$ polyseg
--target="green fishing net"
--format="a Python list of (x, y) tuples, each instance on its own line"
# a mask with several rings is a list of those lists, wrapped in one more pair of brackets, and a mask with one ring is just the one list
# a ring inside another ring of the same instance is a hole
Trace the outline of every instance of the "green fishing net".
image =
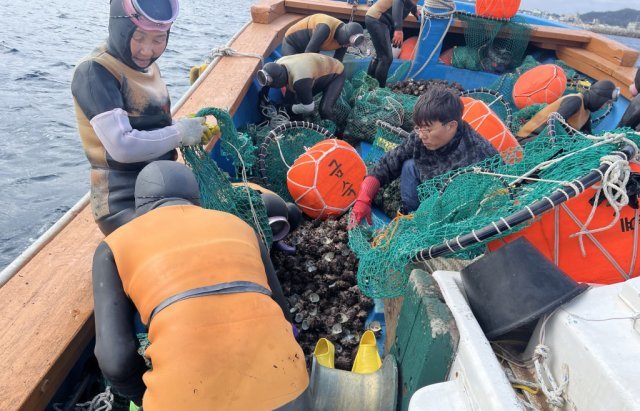
[(464, 31), (465, 46), (453, 49), (452, 66), (473, 70), (480, 70), (497, 73), (503, 73), (511, 70), (521, 64), (528, 44), (531, 31), (530, 26), (526, 24), (518, 16), (508, 20), (494, 20), (468, 14), (459, 14), (458, 17), (466, 27)]
[[(268, 224), (266, 212), (259, 193), (241, 184), (236, 186), (232, 185), (229, 178), (201, 146), (190, 146), (181, 148), (182, 155), (186, 164), (191, 168), (199, 184), (202, 207), (215, 210), (227, 212), (237, 216), (253, 227), (268, 248), (271, 244), (272, 233)], [(216, 118), (222, 132), (219, 143), (224, 153), (227, 153), (237, 167), (240, 176), (246, 175), (247, 168), (254, 163), (256, 158), (255, 149), (249, 138), (245, 135), (238, 133), (228, 113), (220, 109), (209, 108), (202, 110), (195, 115), (199, 116), (213, 114)]]
[(261, 151), (264, 151), (265, 156), (264, 161), (264, 169), (259, 174), (267, 178), (264, 180), (259, 180), (258, 183), (281, 196), (286, 201), (290, 202), (293, 201), (287, 187), (287, 173), (290, 168), (298, 157), (315, 144), (327, 138), (326, 136), (316, 131), (302, 127), (293, 126), (275, 134), (271, 140), (265, 140), (273, 128), (264, 126), (269, 128), (261, 142)]
[[(378, 298), (396, 297), (403, 293), (410, 270), (410, 262), (421, 251), (467, 234), (501, 220), (564, 187), (564, 182), (574, 181), (600, 166), (601, 158), (620, 149), (626, 142), (622, 140), (596, 143), (591, 139), (577, 133), (572, 133), (559, 123), (546, 128), (540, 136), (523, 147), (508, 153), (502, 153), (470, 167), (452, 171), (424, 183), (419, 188), (420, 206), (413, 214), (396, 218), (386, 225), (374, 218), (373, 228), (363, 223), (349, 232), (349, 245), (360, 260), (357, 274), (359, 287), (368, 296)], [(525, 228), (525, 223), (455, 253), (455, 258), (470, 259), (482, 254), (486, 242)], [(640, 144), (640, 135), (626, 129), (613, 131), (619, 135)], [(549, 160), (557, 161), (545, 168), (537, 168)], [(543, 181), (535, 181), (517, 178), (526, 175)]]
[(353, 81), (354, 91), (350, 101), (352, 105), (344, 131), (344, 139), (356, 143), (362, 141), (372, 143), (375, 137), (377, 129), (376, 124), (377, 120), (383, 121), (397, 127), (402, 127), (406, 129), (413, 127), (412, 120), (412, 113), (417, 97), (393, 92), (389, 88), (377, 88), (377, 81), (361, 71), (355, 75)]

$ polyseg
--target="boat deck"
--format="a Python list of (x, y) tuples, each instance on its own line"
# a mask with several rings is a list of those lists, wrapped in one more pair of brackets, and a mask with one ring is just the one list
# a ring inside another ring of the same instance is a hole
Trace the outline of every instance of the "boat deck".
[[(0, 378), (0, 409), (44, 409), (94, 335), (91, 265), (94, 250), (103, 237), (93, 220), (89, 206), (85, 206), (75, 218), (18, 271), (12, 279), (0, 289), (0, 327), (3, 331), (0, 335), (0, 363), (4, 365)], [(586, 74), (598, 79), (608, 78), (620, 85), (623, 93), (628, 97), (627, 85), (631, 83), (635, 71), (632, 67), (638, 56), (638, 52), (593, 33), (581, 30), (534, 26), (530, 42), (544, 48), (557, 50), (558, 56)], [(306, 14), (323, 12), (347, 19), (353, 14), (355, 20), (363, 22), (367, 7), (362, 5), (354, 7), (346, 3), (326, 0), (265, 0), (252, 7), (252, 22), (231, 42), (230, 47), (239, 52), (268, 56), (279, 44), (286, 29)], [(259, 58), (251, 57), (222, 57), (212, 71), (199, 80), (192, 94), (174, 114), (176, 118), (213, 106), (227, 109), (232, 115), (236, 112), (260, 64)], [(458, 33), (463, 30), (463, 22), (455, 21), (450, 32)], [(411, 17), (407, 19), (408, 27), (418, 28), (418, 23)]]
[[(91, 208), (87, 204), (71, 223), (19, 270), (17, 274), (0, 289), (0, 330), (0, 364), (4, 365), (0, 377), (0, 410), (20, 409), (29, 410), (44, 409), (83, 351), (94, 335), (93, 303), (91, 279), (92, 256), (103, 236), (92, 219)], [(225, 108), (234, 113), (260, 64), (259, 58), (251, 57), (224, 57), (177, 111), (173, 116), (178, 118), (210, 106)], [(269, 24), (249, 24), (230, 45), (234, 50), (244, 53), (270, 54), (281, 41), (284, 31), (303, 16), (288, 14), (275, 19)]]

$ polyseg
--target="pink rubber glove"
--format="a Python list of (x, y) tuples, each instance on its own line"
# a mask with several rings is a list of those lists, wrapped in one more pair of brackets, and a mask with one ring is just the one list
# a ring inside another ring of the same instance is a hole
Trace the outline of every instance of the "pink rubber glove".
[(370, 226), (372, 225), (371, 210), (371, 205), (380, 187), (380, 183), (378, 179), (372, 176), (366, 176), (361, 185), (359, 193), (353, 208), (351, 221), (349, 222), (348, 229), (351, 229), (358, 225), (364, 218)]

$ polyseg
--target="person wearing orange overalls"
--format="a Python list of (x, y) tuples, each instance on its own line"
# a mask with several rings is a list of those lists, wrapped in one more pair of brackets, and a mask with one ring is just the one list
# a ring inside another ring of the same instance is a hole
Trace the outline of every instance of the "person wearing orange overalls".
[[(138, 217), (114, 231), (99, 244), (93, 260), (93, 287), (95, 307), (96, 341), (95, 355), (103, 373), (115, 391), (147, 410), (285, 410), (306, 408), (308, 379), (304, 355), (294, 336), (291, 323), (287, 320), (288, 308), (266, 249), (250, 226), (235, 215), (199, 207), (199, 191), (195, 177), (186, 166), (172, 161), (155, 161), (141, 170), (135, 185), (135, 201)], [(153, 367), (147, 371), (144, 360), (137, 352), (138, 344), (134, 329), (134, 315), (137, 310), (148, 329), (149, 346), (145, 352)]]

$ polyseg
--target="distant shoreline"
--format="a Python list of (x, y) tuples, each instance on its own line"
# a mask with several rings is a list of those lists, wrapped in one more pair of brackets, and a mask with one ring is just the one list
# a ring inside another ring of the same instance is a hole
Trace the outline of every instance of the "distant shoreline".
[(614, 35), (633, 38), (640, 38), (640, 31), (630, 30), (627, 29), (608, 26), (604, 27), (600, 26), (585, 25), (581, 27), (586, 30), (601, 34), (605, 34)]

